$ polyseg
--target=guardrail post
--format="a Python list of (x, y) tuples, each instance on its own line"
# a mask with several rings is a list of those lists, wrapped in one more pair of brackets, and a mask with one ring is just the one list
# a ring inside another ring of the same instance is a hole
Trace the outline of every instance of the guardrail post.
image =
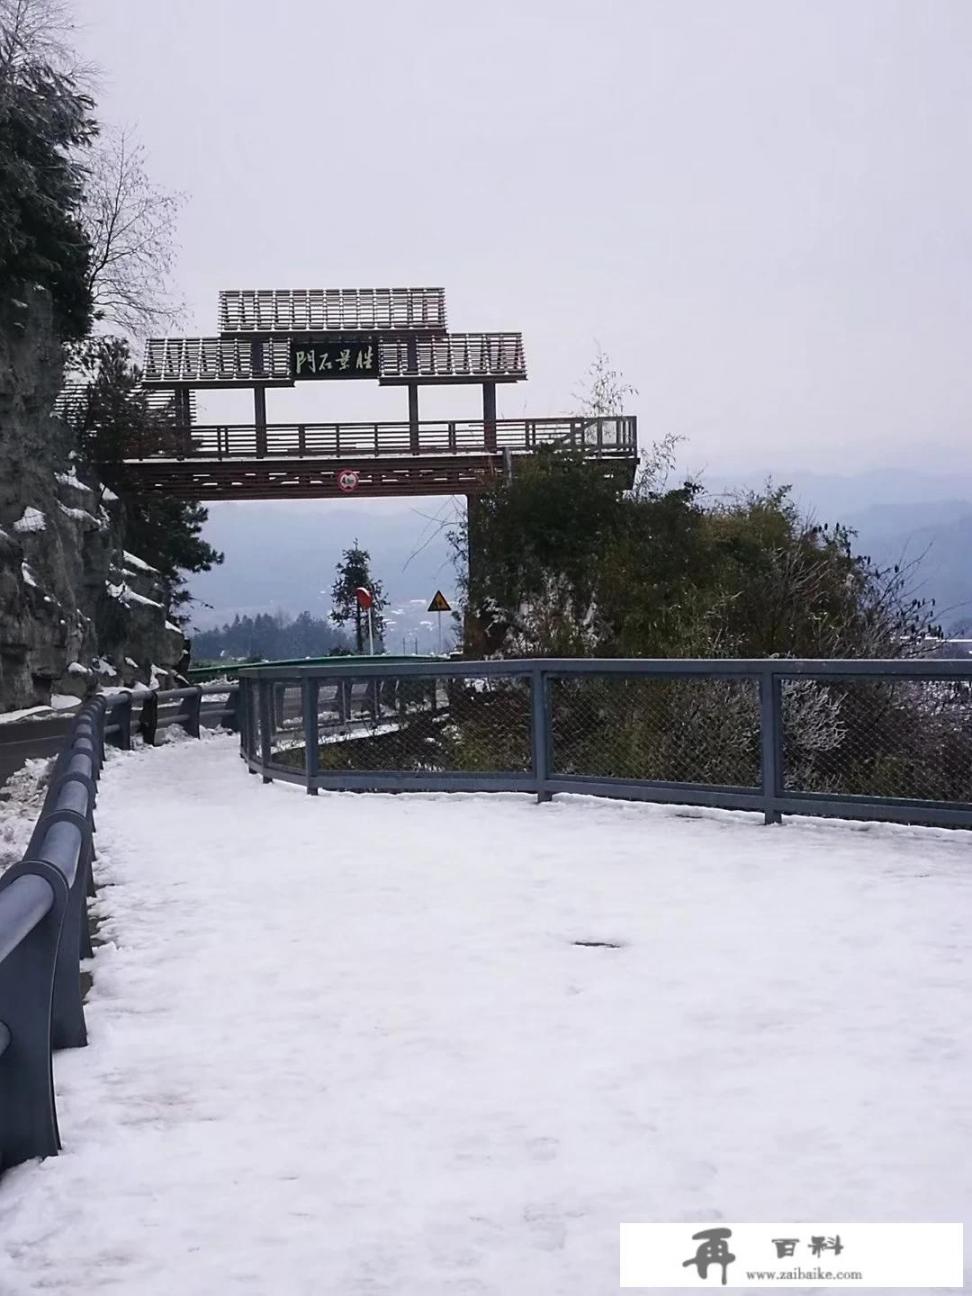
[(200, 734), (202, 691), (201, 687), (197, 687), (193, 693), (189, 694), (186, 700), (187, 704), (186, 725), (188, 735), (198, 739)]
[(142, 702), (139, 720), (139, 731), (145, 745), (154, 746), (156, 741), (158, 712), (158, 694), (154, 690), (142, 696)]
[(771, 669), (766, 669), (759, 675), (761, 759), (761, 786), (764, 803), (764, 820), (766, 824), (780, 824), (782, 816), (775, 803), (782, 792), (782, 775), (783, 741), (781, 687), (780, 677)]
[(129, 690), (125, 696), (120, 719), (119, 744), (122, 750), (130, 751), (132, 747), (132, 721), (133, 701), (132, 694)]
[(314, 784), (319, 768), (318, 720), (318, 680), (306, 677), (302, 682), (303, 724), (304, 731), (306, 791), (311, 795), (317, 795), (318, 789)]
[(55, 962), (67, 901), (67, 885), (57, 869), (47, 865), (27, 866), (20, 864), (9, 870), (0, 881), (0, 892), (16, 889), (18, 901), (9, 900), (23, 911), (45, 902), (43, 890), (50, 889), (51, 903), (42, 917), (0, 964), (0, 1169), (11, 1167), (32, 1158), (56, 1155), (60, 1147), (54, 1099), (51, 1052), (52, 1000)]
[(535, 668), (530, 676), (532, 721), (531, 725), (532, 761), (538, 802), (545, 802), (551, 800), (551, 794), (544, 785), (549, 776), (550, 762), (550, 733), (548, 709), (549, 697), (548, 681), (543, 671)]
[(349, 719), (350, 707), (351, 682), (345, 679), (340, 679), (336, 683), (339, 723), (342, 725), (346, 725)]
[(272, 699), (270, 695), (271, 683), (261, 678), (257, 682), (260, 723), (260, 757), (262, 768), (262, 780), (264, 784), (272, 783), (272, 779), (268, 773), (272, 751), (272, 732), (273, 716)]
[(227, 728), (232, 732), (241, 732), (242, 722), (241, 717), (242, 713), (240, 702), (241, 685), (238, 684), (228, 690), (227, 699), (222, 718), (223, 727)]

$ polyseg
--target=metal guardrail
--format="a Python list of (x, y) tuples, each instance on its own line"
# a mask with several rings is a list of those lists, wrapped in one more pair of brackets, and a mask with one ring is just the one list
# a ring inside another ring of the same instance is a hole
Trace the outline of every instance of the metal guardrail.
[[(23, 859), (0, 877), (0, 1171), (28, 1159), (56, 1154), (61, 1146), (54, 1100), (52, 1054), (55, 1050), (85, 1046), (87, 1040), (80, 976), (80, 961), (93, 955), (86, 900), (93, 894), (94, 818), (98, 782), (108, 739), (122, 749), (131, 749), (135, 722), (151, 742), (159, 729), (178, 722), (196, 738), (204, 720), (235, 723), (237, 689), (224, 687), (216, 690), (188, 688), (148, 694), (93, 695), (67, 721), (67, 734), (55, 761), (42, 810)], [(207, 704), (205, 694), (221, 694)]]
[[(235, 731), (238, 689), (235, 683), (218, 686), (202, 685), (197, 687), (141, 693), (116, 693), (108, 697), (107, 737), (124, 747), (130, 743), (131, 735), (137, 732), (148, 745), (153, 745), (159, 732), (173, 725), (181, 725), (191, 736), (198, 736), (199, 728), (221, 726)], [(77, 710), (70, 709), (38, 719), (27, 718), (14, 722), (0, 724), (0, 786), (29, 759), (53, 756), (59, 752), (70, 732)]]
[[(234, 659), (230, 661), (191, 667), (185, 672), (186, 677), (194, 684), (210, 683), (214, 680), (223, 679), (235, 681), (240, 669), (250, 666), (269, 667), (299, 667), (315, 665), (332, 664), (335, 660), (335, 653), (312, 657), (298, 657), (283, 659), (257, 660)], [(384, 663), (404, 661), (438, 661), (442, 659), (438, 654), (380, 654), (378, 658)], [(363, 660), (363, 654), (354, 654), (356, 660)], [(353, 654), (339, 654), (343, 658)]]
[[(326, 665), (297, 668), (247, 667), (240, 670), (241, 753), (251, 772), (304, 785), (311, 795), (322, 789), (401, 791), (524, 791), (545, 800), (560, 792), (760, 811), (770, 823), (789, 813), (972, 827), (972, 662), (949, 660), (542, 660), (386, 664), (341, 659)], [(339, 701), (354, 683), (365, 695), (356, 712)]]

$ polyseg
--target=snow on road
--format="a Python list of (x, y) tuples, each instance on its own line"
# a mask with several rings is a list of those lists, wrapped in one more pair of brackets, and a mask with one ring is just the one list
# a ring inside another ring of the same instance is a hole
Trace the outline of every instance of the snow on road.
[(540, 807), (522, 797), (307, 795), (248, 777), (227, 737), (115, 757), (105, 772), (99, 806), (101, 947), (88, 1006), (90, 1048), (55, 1057), (63, 1156), (10, 1171), (0, 1182), (0, 1293), (312, 1296), (599, 1296), (616, 1291), (620, 1220), (968, 1220), (972, 1215), (970, 835), (801, 821), (766, 829), (755, 818), (571, 798)]

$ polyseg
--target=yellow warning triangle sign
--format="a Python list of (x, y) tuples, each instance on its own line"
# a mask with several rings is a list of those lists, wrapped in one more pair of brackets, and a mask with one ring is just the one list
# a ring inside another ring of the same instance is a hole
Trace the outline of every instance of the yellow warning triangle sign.
[(444, 596), (441, 591), (437, 591), (428, 608), (428, 612), (447, 612), (451, 611), (450, 605)]

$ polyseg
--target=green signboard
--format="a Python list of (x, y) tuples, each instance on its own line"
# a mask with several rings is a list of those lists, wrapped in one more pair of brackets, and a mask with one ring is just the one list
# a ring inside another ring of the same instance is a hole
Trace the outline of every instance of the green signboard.
[(350, 339), (331, 339), (321, 342), (304, 342), (293, 340), (291, 344), (291, 369), (295, 379), (368, 378), (376, 379), (378, 375), (378, 339), (372, 335)]

